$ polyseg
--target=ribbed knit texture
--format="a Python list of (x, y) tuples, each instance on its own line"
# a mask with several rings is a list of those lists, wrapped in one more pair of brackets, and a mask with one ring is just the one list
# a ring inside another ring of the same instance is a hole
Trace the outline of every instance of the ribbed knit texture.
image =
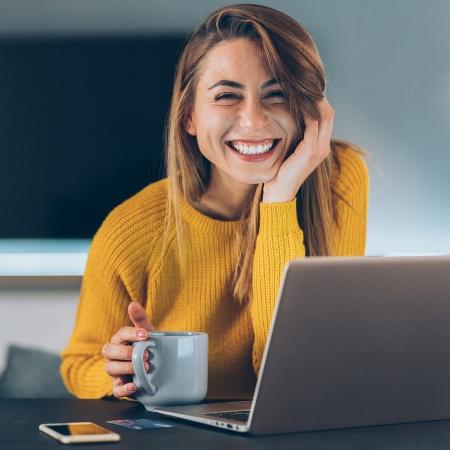
[[(304, 236), (297, 219), (296, 200), (277, 203), (260, 203), (260, 226), (256, 244), (253, 269), (253, 296), (248, 304), (240, 305), (231, 298), (231, 276), (236, 263), (232, 254), (232, 236), (239, 221), (220, 221), (202, 214), (186, 201), (182, 203), (182, 216), (187, 225), (186, 247), (189, 260), (186, 273), (181, 273), (177, 260), (178, 251), (175, 240), (162, 258), (161, 251), (167, 189), (167, 178), (148, 185), (110, 212), (93, 238), (83, 279), (75, 326), (68, 345), (62, 353), (61, 374), (68, 390), (80, 398), (100, 398), (112, 394), (112, 380), (105, 370), (105, 361), (101, 353), (102, 348), (121, 327), (132, 325), (127, 313), (128, 303), (133, 300), (142, 304), (155, 328), (162, 331), (206, 331), (209, 336), (209, 370), (207, 399), (250, 399), (253, 393), (284, 267), (290, 259), (305, 256)], [(336, 187), (350, 204), (351, 209), (342, 202), (338, 205), (341, 227), (334, 230), (332, 242), (334, 255), (365, 255), (368, 188), (368, 172), (366, 164), (355, 151), (349, 149), (339, 152), (343, 167)]]

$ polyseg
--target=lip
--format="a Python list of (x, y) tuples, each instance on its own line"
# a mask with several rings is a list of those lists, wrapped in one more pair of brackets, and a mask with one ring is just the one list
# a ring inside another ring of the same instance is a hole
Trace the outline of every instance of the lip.
[(276, 143), (269, 152), (257, 155), (248, 155), (242, 154), (237, 151), (230, 146), (228, 142), (231, 142), (226, 140), (225, 144), (229, 150), (242, 160), (250, 162), (260, 162), (268, 159), (274, 155), (277, 151), (279, 146), (282, 141), (282, 139), (278, 139)]
[(258, 144), (269, 140), (276, 140), (281, 138), (266, 137), (268, 138), (258, 139), (238, 139), (240, 138), (235, 139), (231, 139), (226, 141), (227, 143), (230, 142), (236, 141), (241, 142), (254, 144)]

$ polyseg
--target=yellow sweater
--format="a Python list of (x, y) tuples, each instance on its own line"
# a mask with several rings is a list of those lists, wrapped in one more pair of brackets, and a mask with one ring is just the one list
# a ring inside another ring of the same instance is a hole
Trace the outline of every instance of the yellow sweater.
[[(143, 304), (154, 329), (168, 331), (206, 331), (209, 336), (209, 370), (207, 399), (250, 399), (253, 393), (283, 269), (287, 262), (293, 258), (305, 256), (303, 232), (298, 223), (295, 200), (277, 203), (260, 203), (260, 226), (255, 249), (253, 275), (253, 297), (248, 304), (240, 305), (230, 296), (230, 278), (235, 263), (231, 250), (231, 238), (237, 222), (217, 220), (202, 214), (187, 202), (182, 202), (182, 215), (188, 226), (186, 242), (190, 262), (182, 284), (175, 256), (177, 252), (175, 243), (162, 260), (160, 252), (167, 186), (166, 178), (149, 185), (111, 211), (93, 238), (82, 284), (75, 326), (68, 345), (61, 355), (62, 361), (60, 372), (69, 391), (80, 398), (100, 398), (112, 394), (112, 380), (105, 370), (105, 361), (101, 353), (103, 345), (108, 342), (120, 327), (132, 325), (127, 314), (127, 305), (133, 300)], [(347, 149), (339, 152), (343, 167), (336, 187), (352, 206), (352, 210), (341, 201), (338, 209), (342, 227), (333, 231), (334, 255), (364, 255), (365, 249), (368, 188), (368, 171), (365, 162), (354, 150)]]

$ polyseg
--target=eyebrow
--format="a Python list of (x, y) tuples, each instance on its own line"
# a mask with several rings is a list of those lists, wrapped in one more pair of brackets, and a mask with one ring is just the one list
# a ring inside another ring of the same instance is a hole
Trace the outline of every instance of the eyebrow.
[[(239, 89), (243, 89), (244, 87), (243, 85), (237, 82), (230, 80), (219, 80), (219, 81), (215, 83), (207, 89), (210, 90), (218, 86), (226, 86), (235, 88)], [(268, 87), (278, 83), (278, 81), (274, 78), (266, 82), (261, 85), (261, 89), (264, 89)]]

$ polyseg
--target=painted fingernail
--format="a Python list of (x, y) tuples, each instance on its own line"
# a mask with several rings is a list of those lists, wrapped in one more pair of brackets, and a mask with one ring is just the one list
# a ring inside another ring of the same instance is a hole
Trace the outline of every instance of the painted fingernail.
[(131, 383), (130, 382), (127, 386), (127, 390), (130, 391), (134, 391), (135, 389), (135, 385)]
[(144, 360), (145, 361), (149, 359), (149, 355), (148, 351), (145, 351), (144, 354), (143, 358)]
[(144, 330), (138, 330), (137, 335), (140, 337), (145, 337), (146, 333)]

